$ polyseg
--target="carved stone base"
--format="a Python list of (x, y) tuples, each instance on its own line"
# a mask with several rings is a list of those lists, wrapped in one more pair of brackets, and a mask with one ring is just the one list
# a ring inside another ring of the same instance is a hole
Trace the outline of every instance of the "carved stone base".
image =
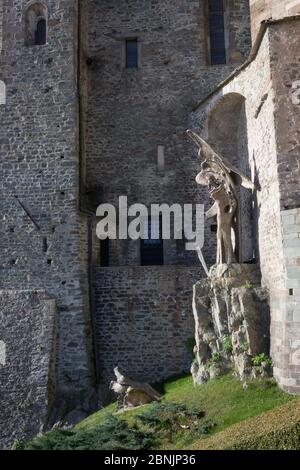
[(211, 267), (208, 279), (203, 279), (194, 285), (193, 304), (193, 310), (195, 322), (195, 359), (191, 370), (195, 384), (199, 384), (224, 373), (233, 368), (242, 380), (252, 376), (259, 377), (270, 376), (271, 370), (270, 360), (264, 360), (254, 368), (253, 359), (262, 354), (261, 358), (269, 357), (270, 341), (270, 316), (268, 291), (260, 286), (260, 274), (256, 265), (238, 264), (231, 265), (218, 265)]

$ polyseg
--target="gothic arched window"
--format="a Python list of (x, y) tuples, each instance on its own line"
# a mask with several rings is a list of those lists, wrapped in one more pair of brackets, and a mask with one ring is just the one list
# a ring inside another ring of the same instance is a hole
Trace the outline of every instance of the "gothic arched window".
[(34, 2), (29, 5), (26, 10), (25, 19), (25, 29), (26, 27), (25, 36), (25, 41), (27, 46), (38, 46), (45, 45), (47, 41), (47, 9), (42, 2)]
[(222, 64), (226, 64), (226, 55), (225, 32), (224, 9), (224, 0), (208, 0), (208, 20), (209, 32), (210, 54), (210, 61), (212, 65)]

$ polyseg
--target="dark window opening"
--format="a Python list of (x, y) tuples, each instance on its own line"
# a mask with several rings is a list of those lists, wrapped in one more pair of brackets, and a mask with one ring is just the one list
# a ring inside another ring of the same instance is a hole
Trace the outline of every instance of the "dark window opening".
[(48, 241), (46, 237), (44, 237), (43, 240), (43, 252), (46, 253), (47, 253), (48, 249)]
[(126, 40), (126, 68), (138, 68), (138, 43), (137, 39), (129, 39), (131, 40)]
[(209, 26), (210, 44), (211, 65), (226, 64), (226, 57), (225, 34), (224, 11), (224, 5), (223, 0), (209, 0), (208, 5)]
[[(149, 218), (148, 223), (148, 240), (141, 240), (141, 266), (148, 266), (163, 265), (164, 263), (163, 245), (162, 232), (162, 222), (161, 218), (159, 219), (153, 219)], [(159, 239), (151, 239), (151, 232), (154, 232), (155, 225), (159, 224), (158, 230), (159, 232)]]
[(105, 240), (101, 240), (100, 243), (100, 265), (103, 267), (109, 267), (109, 240), (107, 237)]
[(46, 31), (47, 29), (46, 24), (46, 20), (43, 18), (41, 18), (37, 23), (35, 34), (35, 45), (45, 45), (46, 43)]

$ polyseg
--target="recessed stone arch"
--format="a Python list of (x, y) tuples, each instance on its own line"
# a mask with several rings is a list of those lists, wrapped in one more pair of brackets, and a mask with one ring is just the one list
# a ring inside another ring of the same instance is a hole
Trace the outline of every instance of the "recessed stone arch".
[(48, 25), (48, 10), (46, 5), (42, 2), (33, 0), (26, 5), (25, 12), (25, 46), (45, 45), (47, 41)]
[(6, 86), (4, 82), (0, 80), (0, 105), (2, 105), (6, 104)]
[[(247, 122), (245, 100), (244, 96), (237, 93), (228, 93), (220, 98), (212, 107), (209, 112), (205, 125), (206, 137), (212, 147), (220, 153), (247, 176), (251, 179), (251, 174), (248, 144)], [(240, 201), (239, 214), (239, 229), (236, 235), (239, 248), (236, 254), (239, 262), (246, 262), (254, 259), (255, 255), (254, 251), (255, 247), (255, 232), (253, 228), (253, 196), (250, 190), (239, 187), (238, 192)]]

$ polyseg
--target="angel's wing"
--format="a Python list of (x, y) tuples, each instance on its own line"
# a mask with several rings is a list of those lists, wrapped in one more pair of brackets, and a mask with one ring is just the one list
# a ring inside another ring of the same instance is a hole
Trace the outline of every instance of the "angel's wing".
[(234, 179), (233, 177), (235, 183), (240, 184), (244, 187), (253, 190), (255, 187), (254, 183), (248, 178), (238, 169), (231, 164), (226, 158), (214, 151), (210, 145), (202, 138), (197, 134), (190, 130), (186, 130), (187, 134), (196, 145), (201, 149), (203, 154), (203, 158), (209, 162), (216, 162), (220, 164), (220, 166), (224, 166), (228, 172), (234, 173)]

